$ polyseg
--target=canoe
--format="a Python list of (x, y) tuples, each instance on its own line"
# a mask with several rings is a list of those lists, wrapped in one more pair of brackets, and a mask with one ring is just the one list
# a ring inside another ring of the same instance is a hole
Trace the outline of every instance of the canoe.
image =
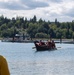
[(45, 51), (49, 50), (47, 51), (55, 50), (58, 48), (53, 48), (46, 45), (39, 45), (39, 41), (34, 41), (35, 46), (37, 51)]

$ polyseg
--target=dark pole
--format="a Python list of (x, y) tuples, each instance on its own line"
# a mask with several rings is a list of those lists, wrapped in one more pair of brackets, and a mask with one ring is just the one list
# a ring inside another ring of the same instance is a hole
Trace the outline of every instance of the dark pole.
[(50, 42), (52, 40), (51, 33), (50, 34)]

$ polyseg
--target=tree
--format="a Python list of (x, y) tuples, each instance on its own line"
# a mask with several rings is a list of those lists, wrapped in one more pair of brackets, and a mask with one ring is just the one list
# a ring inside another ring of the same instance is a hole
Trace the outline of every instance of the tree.
[(55, 20), (55, 24), (57, 24), (57, 17)]
[(1, 27), (0, 25), (0, 30), (6, 30), (7, 28), (6, 22), (4, 25), (3, 23)]
[(37, 24), (30, 23), (28, 28), (27, 31), (31, 38), (31, 39), (35, 37), (35, 35), (37, 32), (37, 28), (38, 28)]
[(36, 23), (37, 19), (35, 15), (34, 15), (33, 19), (33, 23)]
[(74, 20), (71, 24), (71, 28), (73, 32), (74, 30)]
[(38, 22), (39, 23), (41, 24), (43, 21), (41, 17)]
[(31, 20), (30, 18), (30, 22), (35, 23), (37, 22), (37, 19), (35, 14), (34, 16)]
[(74, 31), (72, 35), (73, 41), (74, 43)]
[(48, 33), (50, 36), (50, 38), (55, 38), (56, 35), (53, 29), (51, 27), (48, 32)]
[(45, 33), (36, 33), (35, 37), (38, 38), (50, 38), (48, 37), (50, 36)]
[(13, 27), (15, 24), (16, 27), (20, 29), (21, 27), (21, 21), (19, 20), (17, 20), (16, 23), (13, 24)]
[(56, 31), (56, 38), (61, 39), (62, 37), (62, 32), (60, 28), (59, 27)]
[(37, 31), (38, 33), (41, 32), (39, 33), (44, 32), (42, 33), (47, 33), (47, 29), (45, 28), (41, 25), (40, 27), (39, 25)]

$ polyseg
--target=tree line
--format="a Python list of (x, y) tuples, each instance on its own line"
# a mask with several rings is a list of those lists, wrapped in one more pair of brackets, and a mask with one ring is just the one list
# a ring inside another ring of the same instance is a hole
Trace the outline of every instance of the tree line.
[(13, 37), (17, 34), (26, 34), (24, 33), (30, 34), (28, 35), (32, 38), (53, 38), (60, 39), (58, 38), (69, 39), (74, 38), (74, 21), (70, 22), (58, 22), (56, 18), (54, 22), (53, 22), (42, 20), (42, 19), (41, 17), (38, 21), (37, 18), (34, 14), (34, 17), (29, 20), (26, 18), (22, 17), (18, 17), (18, 15), (15, 19), (14, 16), (12, 19), (8, 19), (8, 18), (3, 16), (2, 14), (0, 17), (0, 37), (5, 38), (9, 37), (9, 38)]

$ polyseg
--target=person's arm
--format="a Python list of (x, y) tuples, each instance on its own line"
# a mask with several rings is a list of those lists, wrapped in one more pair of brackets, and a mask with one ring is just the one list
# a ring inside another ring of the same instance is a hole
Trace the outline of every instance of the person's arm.
[(3, 56), (1, 64), (1, 75), (10, 75), (9, 69), (8, 66), (7, 61)]

